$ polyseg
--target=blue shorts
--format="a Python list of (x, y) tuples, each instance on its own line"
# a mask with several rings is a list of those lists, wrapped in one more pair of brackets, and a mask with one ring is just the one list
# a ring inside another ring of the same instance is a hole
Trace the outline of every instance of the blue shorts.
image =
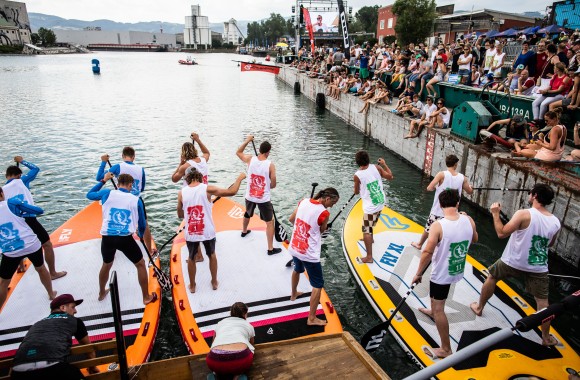
[(323, 288), (324, 284), (321, 263), (319, 262), (315, 263), (303, 261), (293, 256), (294, 271), (298, 273), (302, 273), (306, 270), (308, 275), (309, 281), (313, 288)]

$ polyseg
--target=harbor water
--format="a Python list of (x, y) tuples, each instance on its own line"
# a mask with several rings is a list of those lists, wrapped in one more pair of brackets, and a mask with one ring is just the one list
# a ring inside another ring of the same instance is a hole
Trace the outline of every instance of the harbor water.
[[(354, 154), (359, 149), (368, 150), (373, 160), (383, 156), (396, 178), (385, 183), (388, 207), (422, 224), (427, 220), (434, 194), (425, 190), (429, 181), (420, 172), (326, 111), (319, 111), (313, 103), (267, 73), (242, 73), (234, 60), (241, 57), (229, 54), (199, 54), (195, 58), (199, 66), (178, 65), (183, 54), (165, 53), (102, 53), (84, 55), (24, 56), (0, 56), (0, 162), (3, 168), (13, 163), (12, 158), (19, 154), (42, 169), (31, 187), (36, 203), (46, 211), (40, 222), (51, 232), (89, 203), (84, 194), (94, 185), (101, 154), (110, 154), (112, 163), (119, 162), (122, 148), (129, 145), (137, 149), (136, 162), (144, 166), (147, 173), (145, 199), (151, 229), (158, 246), (170, 238), (179, 226), (176, 210), (178, 185), (171, 182), (171, 176), (180, 161), (180, 148), (192, 131), (197, 132), (210, 151), (210, 183), (227, 188), (245, 168), (235, 153), (245, 136), (253, 134), (257, 143), (268, 139), (272, 145), (271, 159), (276, 166), (278, 185), (271, 195), (278, 218), (292, 231), (287, 219), (301, 198), (310, 194), (312, 182), (319, 182), (319, 189), (330, 186), (338, 188), (341, 199), (330, 214), (335, 214), (353, 192)], [(334, 228), (322, 250), (325, 286), (346, 330), (358, 338), (380, 321), (354, 280), (343, 257), (339, 228)], [(464, 203), (461, 208), (474, 218), (479, 234), (479, 243), (472, 245), (471, 254), (486, 266), (500, 257), (506, 242), (497, 238), (490, 215)], [(165, 298), (162, 305), (162, 317), (151, 361), (187, 354), (173, 311), (172, 303)], [(401, 378), (418, 370), (392, 337), (388, 336), (383, 346), (372, 355), (392, 378)], [(556, 320), (553, 324), (576, 350), (580, 352), (580, 316), (568, 314)], [(550, 285), (550, 300), (555, 303), (580, 285), (552, 277)], [(94, 75), (90, 68), (93, 57), (100, 60), (101, 75)], [(513, 282), (513, 286), (534, 304), (521, 283)], [(169, 247), (162, 252), (162, 263), (168, 264)], [(55, 281), (55, 289), (62, 293), (74, 293), (74, 289), (60, 289)], [(243, 190), (233, 199), (243, 203)], [(559, 266), (555, 262), (550, 271), (557, 274)], [(290, 268), (287, 282), (290, 291)], [(342, 226), (341, 219), (333, 225)]]

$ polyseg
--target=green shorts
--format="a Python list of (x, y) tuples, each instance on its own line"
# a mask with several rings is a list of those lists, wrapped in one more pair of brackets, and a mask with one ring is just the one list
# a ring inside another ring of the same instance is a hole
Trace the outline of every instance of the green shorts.
[(369, 77), (369, 70), (364, 68), (360, 68), (359, 70), (361, 79), (365, 79)]
[(499, 259), (488, 268), (491, 275), (498, 281), (508, 279), (506, 278), (515, 277), (521, 279), (523, 278), (525, 282), (526, 290), (538, 299), (548, 299), (549, 289), (549, 283), (548, 272), (538, 273), (528, 272), (514, 268), (506, 264)]

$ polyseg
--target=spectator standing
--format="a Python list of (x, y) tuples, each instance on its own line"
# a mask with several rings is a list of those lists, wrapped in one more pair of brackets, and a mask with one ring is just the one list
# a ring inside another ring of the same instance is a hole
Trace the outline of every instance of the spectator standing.
[(514, 62), (512, 66), (512, 71), (514, 71), (520, 66), (518, 65), (523, 65), (523, 68), (528, 70), (528, 71), (532, 77), (534, 75), (535, 65), (535, 53), (529, 49), (529, 42), (525, 41), (522, 44), (522, 50)]
[(459, 56), (458, 63), (458, 68), (459, 82), (460, 84), (471, 85), (471, 63), (473, 60), (473, 56), (471, 52), (471, 48), (470, 45), (465, 45), (463, 49), (463, 53)]
[(485, 40), (485, 50), (483, 66), (484, 70), (484, 74), (487, 74), (490, 70), (493, 64), (494, 58), (494, 57), (496, 53), (495, 45), (492, 46), (492, 42), (489, 40)]
[(496, 50), (495, 54), (493, 58), (493, 62), (490, 68), (490, 71), (493, 72), (494, 76), (502, 77), (501, 76), (501, 70), (504, 63), (505, 55), (507, 55), (503, 51), (503, 45), (498, 41), (496, 41)]

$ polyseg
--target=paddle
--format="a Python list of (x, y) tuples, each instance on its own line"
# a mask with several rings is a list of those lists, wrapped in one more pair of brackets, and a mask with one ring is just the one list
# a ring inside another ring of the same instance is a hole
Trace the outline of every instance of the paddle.
[[(374, 352), (381, 344), (385, 336), (386, 336), (387, 330), (392, 320), (397, 313), (403, 305), (408, 297), (412, 292), (417, 283), (413, 283), (405, 295), (401, 300), (386, 322), (383, 322), (375, 326), (368, 331), (361, 339), (361, 346), (368, 352)], [(429, 266), (430, 262), (425, 268), (422, 273), (422, 276)]]
[[(112, 177), (110, 180), (113, 185), (115, 190), (118, 190), (117, 186)], [(112, 166), (109, 160), (107, 160), (107, 162), (109, 166), (110, 169)]]
[[(285, 242), (288, 240), (288, 236), (285, 229), (284, 230), (284, 226), (280, 224), (276, 216), (274, 209), (272, 209), (274, 218), (275, 226), (274, 236), (276, 241), (279, 242)], [(253, 139), (252, 141), (252, 145), (256, 156), (258, 156), (258, 152), (256, 148)]]
[(355, 196), (357, 194), (352, 194), (352, 195), (335, 216), (329, 224), (328, 222), (327, 228), (321, 235), (321, 236), (323, 239), (329, 236), (332, 225), (334, 222), (338, 217), (344, 210)]
[[(315, 182), (311, 184), (312, 187), (311, 194), (310, 198), (312, 199), (314, 196), (315, 189), (318, 185), (319, 184)], [(286, 264), (285, 266), (287, 267), (291, 267), (292, 263), (293, 263), (293, 259), (290, 259)]]
[[(149, 251), (142, 237), (140, 240), (149, 258), (150, 263), (153, 267), (154, 272), (158, 282), (164, 291), (171, 291), (173, 286), (170, 277), (164, 272), (155, 264), (154, 260)], [(165, 245), (161, 247), (163, 248), (165, 246)]]
[(493, 190), (504, 191), (527, 192), (531, 190), (529, 189), (511, 188), (502, 188), (484, 187), (474, 187), (473, 190)]

